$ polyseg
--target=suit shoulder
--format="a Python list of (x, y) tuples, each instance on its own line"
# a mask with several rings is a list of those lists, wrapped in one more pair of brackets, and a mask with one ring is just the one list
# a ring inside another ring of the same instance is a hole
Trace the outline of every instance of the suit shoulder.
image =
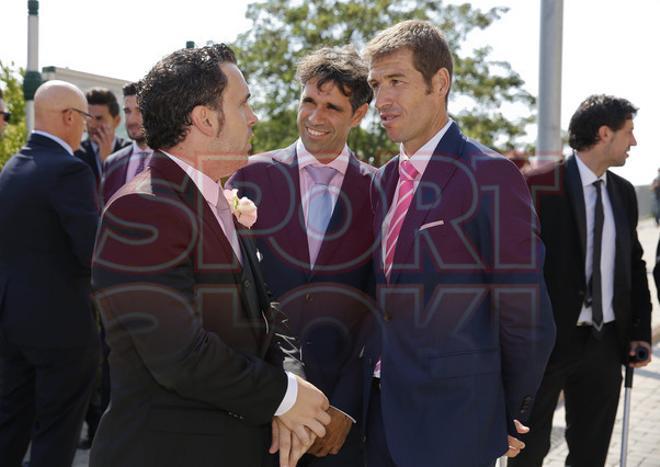
[(132, 145), (126, 146), (119, 150), (109, 155), (105, 162), (106, 165), (110, 165), (124, 158), (129, 156), (132, 152)]
[(621, 176), (614, 173), (608, 170), (608, 181), (619, 185), (625, 189), (634, 192), (635, 190), (634, 185), (629, 181)]

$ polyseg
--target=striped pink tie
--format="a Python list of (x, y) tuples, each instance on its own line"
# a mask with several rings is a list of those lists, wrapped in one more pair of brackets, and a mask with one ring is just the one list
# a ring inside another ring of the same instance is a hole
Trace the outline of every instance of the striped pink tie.
[(388, 280), (390, 276), (393, 264), (397, 241), (407, 212), (412, 201), (414, 192), (414, 182), (419, 173), (408, 159), (400, 163), (399, 168), (399, 187), (397, 203), (393, 214), (391, 217), (386, 238), (386, 243), (384, 266), (385, 274)]

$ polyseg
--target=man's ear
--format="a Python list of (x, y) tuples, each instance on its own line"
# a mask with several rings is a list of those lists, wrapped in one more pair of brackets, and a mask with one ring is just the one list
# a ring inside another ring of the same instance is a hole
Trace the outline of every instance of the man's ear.
[(121, 116), (118, 114), (117, 116), (113, 117), (113, 130), (116, 130), (119, 125), (121, 122)]
[(366, 114), (368, 110), (369, 107), (369, 103), (365, 103), (358, 107), (353, 114), (351, 121), (351, 128), (353, 128), (359, 125)]
[(598, 133), (599, 141), (608, 141), (611, 136), (613, 132), (611, 128), (610, 128), (606, 125), (601, 125), (598, 130)]
[(451, 78), (447, 69), (443, 67), (438, 70), (435, 74), (432, 79), (433, 87), (434, 91), (437, 92), (442, 96), (443, 100), (446, 100), (450, 88), (451, 82)]
[(218, 120), (217, 118), (207, 106), (199, 105), (194, 107), (191, 113), (191, 121), (193, 126), (204, 135), (212, 138), (216, 133), (213, 122)]

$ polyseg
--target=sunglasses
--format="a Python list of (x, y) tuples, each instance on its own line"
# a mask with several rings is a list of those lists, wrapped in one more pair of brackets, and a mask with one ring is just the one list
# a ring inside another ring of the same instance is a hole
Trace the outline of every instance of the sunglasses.
[(1, 113), (3, 118), (6, 123), (9, 123), (11, 117), (11, 113), (9, 112), (4, 111), (2, 112)]

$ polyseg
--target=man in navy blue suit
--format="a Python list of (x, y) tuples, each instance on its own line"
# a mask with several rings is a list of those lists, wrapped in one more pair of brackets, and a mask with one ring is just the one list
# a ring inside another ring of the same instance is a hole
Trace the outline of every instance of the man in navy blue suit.
[(9, 160), (0, 173), (0, 241), (0, 370), (3, 379), (0, 394), (0, 466), (19, 467), (31, 441), (30, 466), (71, 466), (84, 414), (91, 392), (99, 357), (99, 339), (90, 301), (90, 266), (98, 218), (98, 212), (92, 171), (72, 153), (79, 146), (88, 113), (84, 94), (76, 87), (63, 81), (49, 81), (38, 89), (35, 96), (35, 129), (26, 146)]
[(365, 354), (365, 380), (370, 382), (367, 428), (367, 457), (369, 466), (488, 466), (505, 453), (513, 457), (525, 446), (516, 438), (524, 426), (555, 338), (552, 314), (542, 274), (543, 249), (530, 196), (522, 176), (510, 161), (464, 136), (447, 114), (447, 98), (452, 82), (453, 58), (443, 34), (427, 21), (405, 21), (381, 32), (368, 44), (365, 53), (370, 65), (369, 79), (383, 126), (392, 140), (400, 144), (400, 153), (377, 172), (371, 193), (375, 233), (382, 241), (373, 258), (378, 285), (376, 295), (382, 314), (375, 320)]
[(368, 193), (374, 169), (366, 163), (360, 162), (347, 145), (348, 132), (361, 123), (373, 94), (367, 82), (368, 68), (353, 48), (321, 48), (304, 57), (298, 65), (297, 73), (302, 89), (297, 118), (299, 139), (289, 147), (251, 158), (250, 164), (235, 175), (231, 181), (232, 186), (257, 203), (259, 216), (251, 230), (263, 258), (261, 263), (267, 283), (289, 319), (290, 330), (299, 341), (307, 379), (326, 394), (332, 406), (329, 412), (332, 418), (325, 437), (317, 440), (299, 465), (312, 466), (362, 466), (364, 454), (359, 421), (361, 417), (361, 370), (356, 343), (360, 328), (371, 307), (368, 295), (372, 291), (373, 273), (370, 260), (373, 248), (372, 219)]

